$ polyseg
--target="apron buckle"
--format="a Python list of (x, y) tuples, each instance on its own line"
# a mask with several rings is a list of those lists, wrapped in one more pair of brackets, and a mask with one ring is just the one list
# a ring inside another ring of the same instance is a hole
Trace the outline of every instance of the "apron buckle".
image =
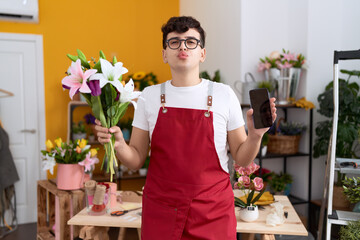
[(163, 107), (162, 111), (163, 113), (167, 113), (168, 109), (167, 111), (167, 108), (165, 108), (165, 104), (162, 104), (162, 109)]

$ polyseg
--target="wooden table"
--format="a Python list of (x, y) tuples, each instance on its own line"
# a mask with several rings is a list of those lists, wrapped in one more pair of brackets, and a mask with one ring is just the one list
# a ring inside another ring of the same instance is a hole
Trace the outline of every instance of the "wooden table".
[[(288, 212), (288, 217), (283, 225), (274, 227), (266, 225), (266, 216), (271, 212), (271, 206), (266, 206), (265, 209), (259, 211), (259, 218), (257, 221), (250, 223), (244, 222), (238, 218), (238, 210), (236, 210), (237, 224), (236, 232), (245, 233), (249, 233), (249, 240), (253, 237), (255, 232), (256, 233), (262, 234), (262, 239), (275, 239), (274, 234), (305, 236), (309, 235), (307, 231), (289, 200), (286, 196), (280, 196), (276, 195), (275, 200), (280, 202), (284, 207), (284, 211)], [(125, 215), (131, 214), (131, 216), (136, 217), (136, 220), (130, 222), (123, 218), (124, 216), (116, 218), (108, 214), (100, 216), (89, 216), (86, 211), (86, 209), (84, 209), (69, 220), (68, 225), (94, 226), (101, 227), (112, 227), (139, 228), (141, 227), (141, 217), (136, 213), (142, 211), (140, 210), (134, 211)], [(117, 207), (112, 210), (120, 209), (120, 204), (118, 203)], [(141, 204), (139, 203), (130, 203), (133, 204)]]

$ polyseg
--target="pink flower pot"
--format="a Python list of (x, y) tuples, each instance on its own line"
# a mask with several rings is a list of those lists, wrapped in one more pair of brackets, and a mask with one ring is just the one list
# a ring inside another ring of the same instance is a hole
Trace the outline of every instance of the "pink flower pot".
[(58, 164), (57, 173), (57, 188), (63, 190), (75, 190), (79, 189), (83, 187), (84, 177), (85, 173), (84, 172), (84, 167), (78, 164)]

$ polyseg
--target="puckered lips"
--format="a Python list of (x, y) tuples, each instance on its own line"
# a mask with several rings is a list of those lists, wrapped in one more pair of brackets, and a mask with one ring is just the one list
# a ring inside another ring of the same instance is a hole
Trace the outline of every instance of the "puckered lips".
[(186, 52), (182, 51), (178, 54), (178, 58), (181, 59), (187, 59), (188, 58), (188, 54)]

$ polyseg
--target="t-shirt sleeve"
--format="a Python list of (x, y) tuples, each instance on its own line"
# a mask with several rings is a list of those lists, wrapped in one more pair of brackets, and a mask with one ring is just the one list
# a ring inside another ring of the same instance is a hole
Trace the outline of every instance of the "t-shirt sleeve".
[(244, 125), (245, 123), (243, 117), (242, 110), (238, 99), (234, 91), (229, 87), (228, 86), (229, 92), (229, 96), (230, 100), (229, 107), (229, 119), (227, 127), (227, 131), (231, 131), (240, 127)]
[(146, 115), (146, 92), (144, 91), (140, 96), (138, 99), (137, 104), (137, 106), (135, 110), (133, 124), (132, 122), (132, 126), (147, 131), (149, 131), (149, 126)]

